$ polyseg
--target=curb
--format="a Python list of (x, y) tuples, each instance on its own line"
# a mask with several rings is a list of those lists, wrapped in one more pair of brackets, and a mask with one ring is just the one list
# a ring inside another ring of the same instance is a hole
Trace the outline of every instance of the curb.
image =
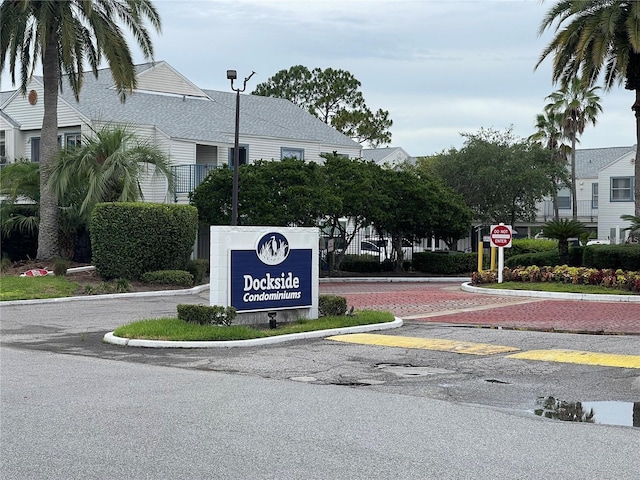
[(111, 294), (90, 295), (69, 297), (61, 297), (46, 299), (19, 300), (0, 302), (1, 306), (10, 305), (22, 305), (37, 304), (56, 303), (74, 301), (91, 301), (109, 299), (141, 297), (149, 297), (175, 295), (188, 295), (197, 294), (209, 289), (210, 284), (204, 284), (189, 289), (173, 290), (167, 290), (144, 292), (121, 293)]
[(543, 298), (561, 300), (571, 300), (611, 302), (640, 303), (640, 296), (634, 295), (620, 295), (598, 294), (565, 293), (555, 292), (545, 292), (524, 290), (492, 289), (472, 286), (468, 281), (461, 284), (461, 289), (466, 292), (486, 295), (505, 296), (524, 297)]
[(314, 331), (273, 336), (262, 338), (243, 340), (217, 341), (167, 341), (132, 339), (118, 337), (109, 332), (103, 336), (103, 342), (122, 346), (156, 348), (224, 348), (261, 346), (298, 340), (325, 337), (329, 336), (385, 330), (402, 327), (403, 323), (402, 319), (395, 317), (394, 322), (389, 322), (374, 324)]

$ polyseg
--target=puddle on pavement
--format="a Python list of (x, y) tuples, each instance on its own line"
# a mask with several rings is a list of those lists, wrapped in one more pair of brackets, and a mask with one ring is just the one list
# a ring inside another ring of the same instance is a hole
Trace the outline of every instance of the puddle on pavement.
[(557, 399), (553, 397), (539, 397), (536, 403), (534, 413), (539, 416), (564, 421), (627, 426), (636, 427), (640, 427), (640, 402), (604, 401), (566, 401)]

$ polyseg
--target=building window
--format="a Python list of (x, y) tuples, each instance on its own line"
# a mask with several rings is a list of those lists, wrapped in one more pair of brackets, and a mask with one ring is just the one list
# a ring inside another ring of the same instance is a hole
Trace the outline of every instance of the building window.
[(281, 159), (288, 158), (295, 158), (300, 160), (304, 160), (304, 150), (299, 148), (293, 148), (281, 147)]
[(40, 137), (31, 137), (30, 141), (31, 147), (31, 153), (30, 158), (32, 162), (39, 162), (40, 158)]
[(610, 196), (611, 202), (620, 202), (633, 201), (633, 177), (611, 177), (611, 189)]
[(572, 205), (571, 192), (569, 188), (565, 187), (559, 189), (557, 194), (558, 206), (559, 209), (571, 209)]
[(593, 183), (592, 186), (592, 193), (591, 208), (594, 209), (598, 209), (598, 188), (599, 184), (597, 183)]
[(5, 138), (6, 138), (5, 130), (0, 130), (0, 162), (1, 164), (6, 163), (6, 142)]
[(65, 134), (65, 148), (69, 150), (72, 150), (78, 148), (81, 144), (81, 134), (79, 133), (73, 133), (69, 134)]
[[(244, 145), (239, 145), (239, 165), (243, 165), (247, 163), (248, 155), (248, 146)], [(234, 157), (234, 147), (229, 148), (229, 152), (228, 165), (233, 169)]]

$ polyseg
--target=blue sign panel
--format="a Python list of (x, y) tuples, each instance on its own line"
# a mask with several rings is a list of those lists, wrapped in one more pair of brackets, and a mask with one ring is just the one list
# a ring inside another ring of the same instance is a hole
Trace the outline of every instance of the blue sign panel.
[(240, 312), (245, 311), (274, 310), (307, 307), (312, 306), (312, 249), (291, 249), (285, 237), (277, 232), (272, 232), (261, 237), (255, 250), (231, 250), (231, 265), (230, 304)]

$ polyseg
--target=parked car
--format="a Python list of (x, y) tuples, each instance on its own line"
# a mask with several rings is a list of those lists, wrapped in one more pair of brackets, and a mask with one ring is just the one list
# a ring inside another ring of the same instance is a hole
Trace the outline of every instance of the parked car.
[(595, 245), (608, 245), (610, 244), (610, 240), (600, 240), (596, 239), (594, 240), (589, 240), (586, 244), (586, 246)]
[[(377, 256), (380, 262), (393, 258), (394, 253), (390, 239), (365, 239), (360, 242), (360, 255), (368, 255)], [(422, 247), (415, 246), (404, 238), (402, 247), (404, 255), (404, 260), (411, 260), (414, 251), (422, 251)]]

